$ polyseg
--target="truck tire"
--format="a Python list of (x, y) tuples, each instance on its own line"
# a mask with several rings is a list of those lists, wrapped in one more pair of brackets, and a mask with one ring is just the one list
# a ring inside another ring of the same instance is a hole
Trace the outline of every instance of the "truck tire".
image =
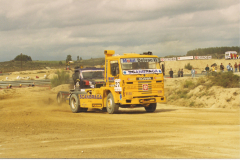
[(154, 112), (156, 109), (156, 103), (152, 103), (147, 107), (145, 107), (145, 110), (148, 112)]
[(75, 113), (79, 112), (80, 111), (80, 107), (78, 97), (76, 94), (72, 94), (70, 98), (70, 107), (72, 112)]
[(62, 94), (59, 92), (57, 96), (57, 102), (59, 106), (62, 105), (62, 101), (63, 103), (62, 98)]
[(107, 97), (106, 104), (107, 111), (109, 114), (113, 114), (117, 113), (119, 108), (119, 104), (116, 104), (114, 101), (114, 99), (112, 93), (109, 93)]

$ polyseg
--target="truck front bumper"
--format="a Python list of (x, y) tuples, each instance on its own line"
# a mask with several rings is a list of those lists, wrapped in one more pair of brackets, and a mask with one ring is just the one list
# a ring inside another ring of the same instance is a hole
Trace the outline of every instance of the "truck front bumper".
[(164, 96), (162, 97), (140, 97), (129, 99), (122, 99), (122, 101), (120, 103), (124, 105), (133, 104), (142, 104), (157, 103), (162, 103), (166, 102), (166, 97)]

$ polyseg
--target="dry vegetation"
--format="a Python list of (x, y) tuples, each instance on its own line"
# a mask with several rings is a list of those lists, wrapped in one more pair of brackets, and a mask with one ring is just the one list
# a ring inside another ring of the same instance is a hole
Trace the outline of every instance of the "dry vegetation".
[[(58, 69), (65, 69), (65, 67), (66, 61), (23, 61), (21, 64), (21, 61), (7, 61), (5, 62), (0, 62), (0, 72), (2, 71), (3, 73), (10, 72), (18, 71), (33, 70), (42, 70), (47, 68)], [(71, 64), (71, 68), (73, 68), (77, 66), (88, 66), (103, 65), (105, 61), (104, 62), (104, 58), (96, 58), (94, 59), (90, 59), (78, 61), (74, 61), (74, 62), (75, 63)]]
[[(168, 79), (165, 80), (166, 94), (165, 94), (167, 98), (168, 104), (172, 104), (191, 107), (204, 108), (239, 108), (239, 93), (240, 95), (239, 86), (239, 76), (235, 75), (232, 73), (227, 72), (225, 73), (219, 73), (214, 76), (206, 76), (199, 78), (192, 79), (190, 78)], [(172, 83), (178, 84), (173, 86)]]

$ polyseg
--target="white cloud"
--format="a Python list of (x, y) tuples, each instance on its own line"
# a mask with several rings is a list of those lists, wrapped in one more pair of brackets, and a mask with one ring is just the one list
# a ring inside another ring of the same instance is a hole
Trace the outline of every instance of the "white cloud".
[(134, 0), (56, 0), (52, 1), (42, 0), (7, 0), (0, 0), (0, 33), (1, 37), (0, 42), (0, 49), (1, 61), (12, 60), (18, 53), (23, 53), (29, 55), (34, 59), (53, 60), (65, 59), (68, 53), (74, 57), (79, 56), (84, 58), (97, 57), (103, 57), (103, 51), (106, 49), (113, 49), (120, 54), (124, 52), (134, 52), (141, 53), (148, 50), (152, 51), (160, 56), (186, 54), (188, 50), (204, 47), (227, 46), (235, 46), (239, 45), (239, 0), (214, 0), (210, 1), (204, 0)]

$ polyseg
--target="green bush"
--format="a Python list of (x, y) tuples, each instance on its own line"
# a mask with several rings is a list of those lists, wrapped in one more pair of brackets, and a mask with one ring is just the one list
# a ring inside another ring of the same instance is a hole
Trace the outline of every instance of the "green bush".
[(192, 70), (193, 67), (189, 64), (191, 63), (188, 63), (187, 66), (186, 64), (184, 68), (190, 70)]
[(217, 86), (221, 86), (225, 88), (239, 88), (239, 83), (240, 77), (236, 75), (235, 75), (231, 72), (223, 72), (225, 73), (220, 72), (218, 73), (217, 73), (213, 76), (209, 77), (209, 78), (211, 81), (212, 82), (208, 85)]
[(51, 86), (54, 87), (55, 87), (62, 84), (68, 84), (69, 82), (69, 78), (70, 78), (69, 74), (62, 70), (60, 72), (59, 70), (56, 72), (57, 76), (54, 76), (52, 80), (51, 78)]

